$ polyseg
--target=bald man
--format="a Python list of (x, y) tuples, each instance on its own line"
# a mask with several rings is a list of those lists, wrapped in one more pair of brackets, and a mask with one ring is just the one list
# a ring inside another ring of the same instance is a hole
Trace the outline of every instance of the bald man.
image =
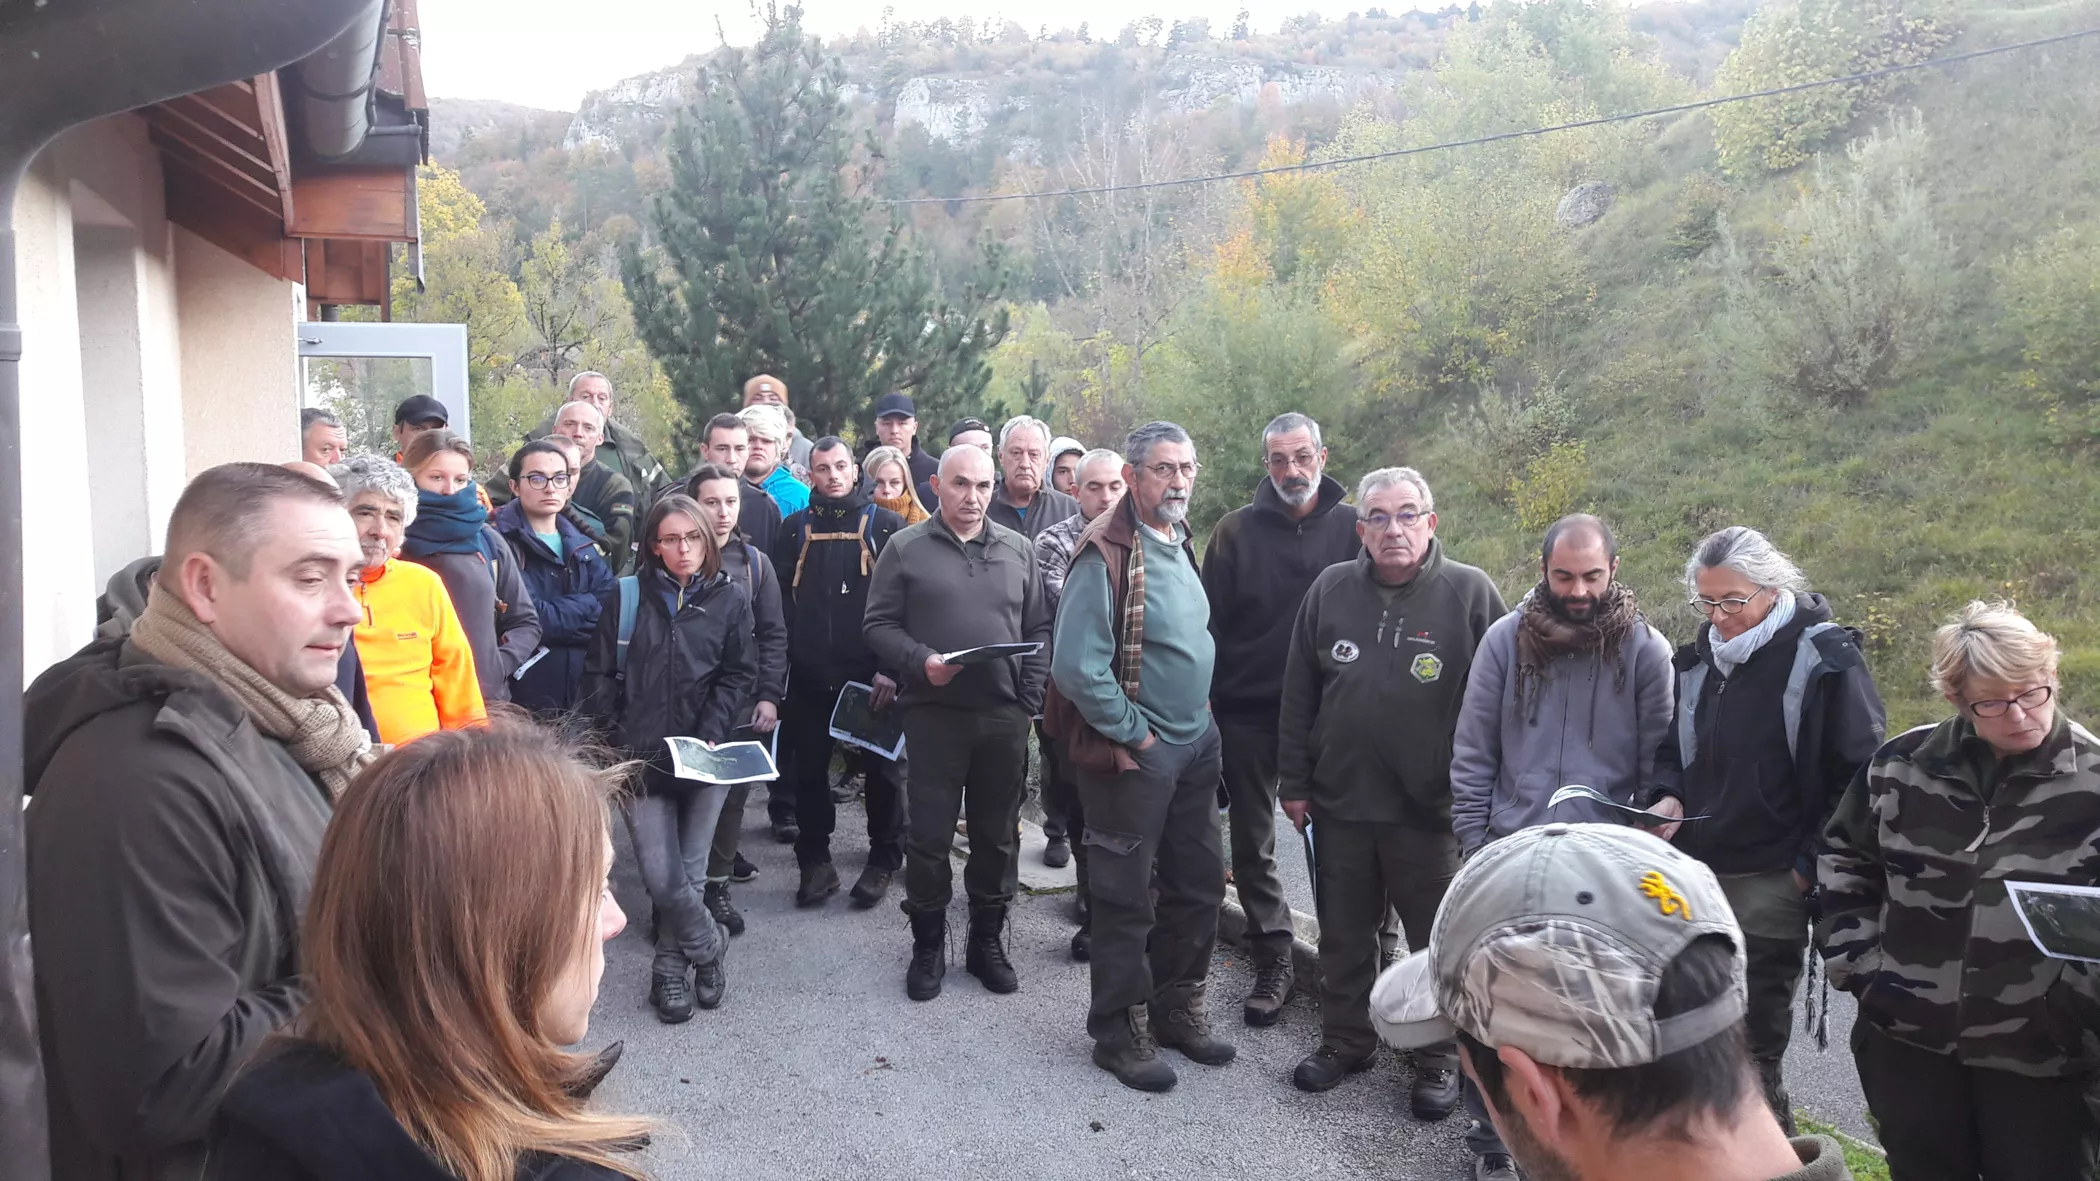
[(605, 446), (607, 418), (594, 402), (579, 399), (565, 403), (556, 412), (552, 433), (573, 440), (579, 449), (580, 464), (571, 503), (598, 523), (605, 538), (606, 556), (618, 576), (631, 571), (634, 558), (632, 540), (639, 504), (637, 486), (597, 457)]
[[(1032, 544), (988, 517), (995, 473), (990, 455), (976, 447), (956, 447), (943, 454), (937, 474), (940, 506), (935, 516), (897, 532), (876, 560), (862, 629), (879, 667), (898, 680), (911, 761), (905, 858), (905, 909), (910, 918), (914, 948), (906, 978), (907, 995), (922, 1002), (938, 995), (945, 970), (946, 915), (952, 892), (950, 848), (958, 815), (966, 813), (972, 851), (963, 875), (971, 909), (965, 968), (994, 993), (1013, 993), (1019, 984), (999, 938), (1017, 890), (1017, 823), (1025, 785), (1029, 724), (1042, 705), (1052, 618)], [(946, 663), (941, 654), (1006, 643), (1035, 643), (1035, 653), (964, 665)]]

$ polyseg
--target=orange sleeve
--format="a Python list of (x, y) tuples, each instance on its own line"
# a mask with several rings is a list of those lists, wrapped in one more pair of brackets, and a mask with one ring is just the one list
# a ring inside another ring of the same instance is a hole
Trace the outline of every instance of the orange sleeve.
[(436, 620), (432, 637), (431, 683), (441, 727), (449, 730), (486, 719), (486, 708), (479, 685), (472, 651), (449, 595), (441, 581), (433, 579)]

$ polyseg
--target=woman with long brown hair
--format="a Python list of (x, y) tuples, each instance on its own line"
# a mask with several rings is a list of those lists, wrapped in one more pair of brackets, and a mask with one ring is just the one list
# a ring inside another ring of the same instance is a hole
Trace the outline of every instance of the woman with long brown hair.
[[(665, 495), (648, 513), (641, 528), (641, 568), (605, 607), (585, 656), (582, 712), (627, 755), (644, 763), (637, 795), (626, 811), (638, 868), (657, 912), (657, 935), (650, 998), (661, 1020), (674, 1024), (691, 1018), (695, 1004), (709, 1010), (720, 1004), (725, 988), (726, 933), (707, 908), (700, 884), (728, 787), (677, 778), (664, 739), (678, 735), (712, 743), (728, 742), (749, 715), (757, 684), (753, 605), (743, 582), (723, 574), (719, 548), (703, 510), (689, 495)], [(703, 868), (698, 876), (687, 872), (688, 863)]]
[(610, 892), (609, 779), (579, 761), (548, 733), (523, 722), (499, 719), (486, 726), (439, 732), (385, 754), (340, 799), (320, 851), (305, 921), (303, 978), (309, 1000), (290, 1033), (269, 1047), (227, 1094), (212, 1141), (206, 1174), (219, 1181), (388, 1179), (392, 1181), (582, 1181), (645, 1176), (631, 1157), (651, 1130), (643, 1119), (588, 1113), (583, 1099), (599, 1071), (595, 1058), (562, 1049), (583, 1039), (604, 964), (603, 946), (626, 922)]

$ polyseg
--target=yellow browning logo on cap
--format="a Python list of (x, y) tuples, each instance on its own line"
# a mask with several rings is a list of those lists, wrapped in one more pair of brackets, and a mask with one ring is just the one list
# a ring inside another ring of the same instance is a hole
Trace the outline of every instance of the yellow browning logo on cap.
[(1688, 902), (1665, 880), (1659, 870), (1649, 870), (1639, 881), (1640, 890), (1644, 896), (1657, 900), (1660, 912), (1665, 916), (1676, 915), (1689, 922), (1692, 917)]

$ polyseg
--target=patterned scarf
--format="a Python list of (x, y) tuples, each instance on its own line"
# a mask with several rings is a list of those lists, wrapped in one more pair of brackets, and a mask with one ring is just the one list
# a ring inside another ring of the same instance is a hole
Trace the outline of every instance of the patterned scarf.
[(1581, 652), (1598, 653), (1603, 661), (1614, 665), (1614, 689), (1623, 689), (1626, 673), (1625, 664), (1618, 659), (1625, 641), (1641, 619), (1633, 592), (1623, 584), (1613, 582), (1599, 601), (1589, 620), (1578, 622), (1565, 619), (1551, 608), (1548, 588), (1543, 581), (1520, 602), (1516, 641), (1517, 657), (1517, 694), (1528, 718), (1533, 718), (1550, 663), (1561, 656)]
[(147, 605), (130, 634), (130, 642), (142, 652), (164, 664), (206, 675), (241, 704), (258, 730), (284, 744), (300, 767), (320, 780), (332, 799), (338, 798), (353, 779), (374, 758), (369, 737), (342, 693), (333, 684), (308, 697), (292, 697), (226, 649), (185, 603), (156, 584), (151, 589)]
[(1133, 534), (1126, 566), (1123, 605), (1119, 627), (1118, 678), (1127, 697), (1134, 702), (1138, 697), (1143, 650), (1145, 610), (1145, 585), (1143, 524), (1139, 524)]

